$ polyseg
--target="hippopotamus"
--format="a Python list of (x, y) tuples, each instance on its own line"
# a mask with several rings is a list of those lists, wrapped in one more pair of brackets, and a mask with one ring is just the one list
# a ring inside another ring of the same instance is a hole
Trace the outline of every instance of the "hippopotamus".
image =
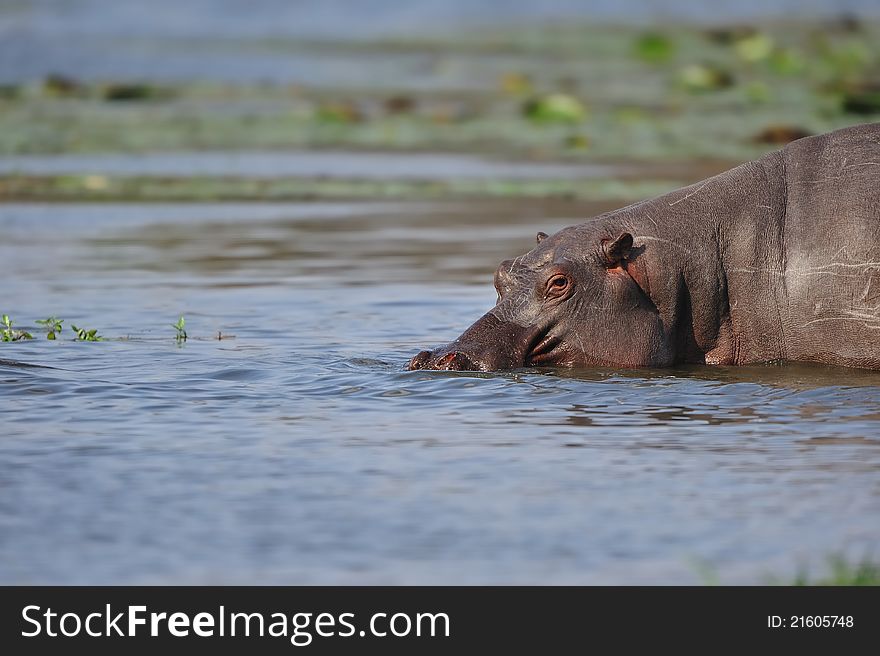
[(725, 365), (797, 361), (880, 370), (880, 122), (799, 139), (778, 150), (687, 187), (598, 216), (550, 235), (538, 231), (536, 247), (525, 254), (502, 262), (493, 275), (498, 303), (450, 344), (415, 355), (407, 368), (486, 371), (538, 367), (667, 367), (682, 363)]

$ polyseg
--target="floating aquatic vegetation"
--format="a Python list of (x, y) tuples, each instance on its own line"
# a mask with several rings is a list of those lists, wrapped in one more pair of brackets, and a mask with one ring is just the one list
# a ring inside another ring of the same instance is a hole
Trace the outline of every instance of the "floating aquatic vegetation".
[(817, 50), (820, 58), (818, 62), (826, 77), (831, 79), (831, 85), (843, 86), (850, 83), (863, 75), (878, 57), (862, 39), (852, 38), (841, 41), (829, 41), (824, 35), (818, 38)]
[(97, 329), (89, 329), (79, 328), (72, 324), (71, 327), (75, 334), (75, 341), (85, 341), (94, 342), (101, 341), (104, 339), (97, 334)]
[[(873, 98), (858, 85), (871, 78), (879, 56), (880, 23), (864, 20), (854, 32), (830, 22), (762, 23), (760, 31), (748, 26), (703, 31), (683, 25), (645, 28), (569, 25), (558, 31), (539, 25), (428, 38), (416, 35), (394, 50), (407, 56), (388, 64), (409, 80), (411, 53), (426, 53), (426, 61), (453, 52), (451, 68), (437, 73), (426, 69), (426, 79), (404, 92), (401, 86), (385, 84), (380, 88), (323, 85), (314, 88), (280, 83), (165, 82), (149, 100), (106, 101), (104, 84), (57, 76), (20, 85), (0, 98), (0, 155), (218, 150), (338, 149), (422, 152), (475, 152), (502, 157), (582, 158), (581, 147), (567, 137), (583, 132), (590, 140), (589, 155), (598, 159), (655, 160), (708, 157), (742, 161), (763, 152), (750, 138), (765, 126), (779, 123), (803, 125), (816, 133), (834, 129), (875, 114)], [(118, 196), (124, 192), (98, 174), (84, 183), (92, 197)], [(361, 53), (385, 52), (387, 42), (346, 45), (342, 54), (357, 62)], [(774, 44), (770, 55), (753, 63), (745, 62), (735, 50), (766, 51), (767, 38)], [(125, 89), (137, 80), (114, 80), (122, 97), (148, 97), (144, 89)], [(0, 180), (0, 196), (20, 185), (11, 174)], [(82, 193), (84, 180), (77, 179), (72, 195)], [(641, 43), (644, 57), (658, 64), (648, 66), (638, 52)], [(176, 102), (165, 102), (164, 90), (170, 92)], [(526, 120), (542, 129), (523, 129)], [(561, 112), (555, 97), (567, 99)]]
[(117, 101), (145, 101), (168, 98), (171, 95), (170, 90), (144, 83), (108, 83), (103, 86), (101, 90), (101, 96), (103, 100), (114, 102)]
[(765, 82), (758, 80), (748, 83), (743, 89), (748, 100), (753, 103), (759, 104), (769, 102), (772, 98), (772, 93), (769, 86)]
[(744, 61), (750, 63), (755, 63), (767, 59), (773, 53), (774, 47), (774, 43), (771, 37), (763, 33), (758, 32), (739, 39), (734, 42), (734, 49), (738, 57)]
[(23, 330), (15, 329), (12, 321), (7, 314), (3, 314), (0, 323), (0, 341), (9, 342), (24, 340), (30, 340), (34, 337), (29, 333)]
[(712, 91), (727, 88), (734, 84), (734, 77), (729, 71), (714, 64), (691, 64), (681, 69), (678, 74), (677, 80), (682, 87), (691, 92), (701, 92)]
[(0, 178), (0, 201), (18, 201), (35, 200), (156, 202), (161, 201), (224, 201), (273, 200), (297, 201), (321, 199), (399, 199), (508, 197), (515, 198), (579, 198), (627, 200), (658, 195), (683, 185), (681, 178), (659, 179), (655, 176), (628, 180), (617, 177), (590, 179), (467, 179), (444, 181), (416, 180), (348, 180), (305, 178), (252, 179), (223, 177), (185, 178), (125, 177), (111, 178), (108, 188), (99, 192), (77, 186), (75, 177), (18, 177), (13, 180)]
[(880, 115), (880, 82), (871, 82), (852, 86), (843, 93), (841, 101), (841, 106), (843, 111), (850, 114), (865, 115)]
[(534, 87), (530, 77), (526, 74), (517, 72), (507, 72), (502, 75), (499, 82), (500, 90), (510, 94), (521, 94), (530, 93)]
[(647, 32), (639, 36), (636, 40), (634, 46), (634, 50), (637, 57), (642, 60), (654, 64), (659, 64), (667, 62), (672, 58), (676, 51), (675, 44), (669, 37), (661, 33), (653, 32)]
[(622, 125), (627, 125), (642, 122), (649, 118), (644, 108), (636, 106), (625, 106), (616, 109), (613, 115), (615, 120)]
[(737, 25), (735, 26), (729, 26), (715, 27), (705, 30), (704, 34), (707, 39), (712, 42), (721, 45), (727, 45), (754, 35), (757, 31), (754, 27), (743, 25)]
[(587, 150), (590, 144), (590, 140), (588, 136), (580, 133), (568, 135), (565, 139), (565, 146), (570, 149), (575, 150)]
[(188, 339), (187, 333), (185, 329), (185, 318), (181, 315), (176, 323), (171, 325), (175, 330), (175, 340), (179, 343), (184, 342)]
[(35, 323), (43, 327), (47, 332), (47, 340), (55, 340), (58, 333), (62, 332), (62, 324), (64, 320), (58, 318), (53, 315), (45, 319), (36, 321)]
[(397, 95), (386, 99), (384, 103), (384, 109), (387, 114), (407, 114), (411, 113), (417, 108), (418, 102), (413, 96)]
[(321, 122), (343, 124), (349, 124), (361, 122), (366, 118), (361, 109), (354, 102), (348, 101), (328, 101), (320, 105), (315, 113), (315, 117)]
[(532, 121), (543, 123), (575, 123), (583, 121), (586, 116), (586, 107), (576, 98), (568, 94), (557, 93), (531, 99), (523, 105), (523, 114)]
[(794, 48), (779, 48), (775, 49), (767, 61), (768, 66), (771, 71), (779, 75), (795, 75), (803, 72), (807, 66), (804, 57), (800, 51)]
[(83, 85), (78, 81), (71, 77), (55, 73), (51, 73), (45, 77), (42, 83), (42, 87), (43, 93), (49, 96), (60, 97), (80, 96), (84, 94), (85, 90)]
[(101, 191), (107, 189), (110, 183), (107, 177), (103, 175), (92, 174), (83, 176), (82, 181), (83, 188), (93, 191)]

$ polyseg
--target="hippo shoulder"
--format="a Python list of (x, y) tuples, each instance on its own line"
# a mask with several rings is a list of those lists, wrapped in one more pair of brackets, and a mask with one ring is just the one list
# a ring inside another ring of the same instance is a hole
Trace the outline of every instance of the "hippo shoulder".
[[(880, 123), (869, 123), (850, 127), (824, 134), (797, 140), (787, 145), (782, 151), (786, 178), (790, 186), (821, 187), (827, 193), (841, 187), (855, 186), (864, 194), (876, 193), (876, 181), (880, 173)], [(867, 188), (870, 180), (875, 181), (874, 190)]]

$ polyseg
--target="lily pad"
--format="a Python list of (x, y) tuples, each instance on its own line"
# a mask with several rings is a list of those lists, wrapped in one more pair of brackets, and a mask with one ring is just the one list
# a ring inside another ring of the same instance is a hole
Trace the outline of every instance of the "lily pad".
[(713, 64), (691, 64), (680, 70), (678, 76), (678, 81), (681, 86), (692, 92), (705, 92), (731, 87), (734, 83), (734, 77), (730, 72)]
[(737, 40), (734, 44), (734, 48), (738, 57), (744, 61), (751, 63), (759, 62), (768, 58), (773, 53), (774, 47), (773, 40), (765, 34), (761, 33), (757, 33)]
[(675, 52), (675, 44), (670, 38), (663, 34), (654, 32), (648, 32), (639, 36), (635, 43), (635, 52), (638, 57), (644, 61), (655, 64), (664, 63), (671, 59)]
[(578, 99), (566, 94), (551, 94), (546, 96), (531, 99), (523, 106), (523, 114), (528, 118), (536, 122), (553, 123), (577, 123), (583, 121), (586, 116), (586, 108)]

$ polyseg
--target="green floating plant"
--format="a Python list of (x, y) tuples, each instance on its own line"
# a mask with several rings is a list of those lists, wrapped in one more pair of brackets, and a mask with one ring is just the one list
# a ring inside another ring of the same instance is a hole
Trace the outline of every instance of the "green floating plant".
[(586, 117), (586, 108), (578, 99), (570, 95), (561, 93), (555, 93), (531, 99), (523, 105), (522, 112), (525, 117), (537, 123), (581, 123)]
[(55, 340), (58, 333), (62, 332), (62, 324), (64, 320), (53, 316), (47, 318), (42, 320), (37, 320), (35, 323), (47, 330), (47, 340)]
[(185, 329), (185, 318), (181, 315), (176, 323), (171, 325), (176, 331), (175, 339), (178, 343), (183, 342), (187, 340), (187, 333)]
[(101, 341), (104, 339), (97, 334), (97, 329), (93, 329), (89, 330), (81, 328), (71, 324), (72, 329), (76, 335), (76, 341), (87, 341), (94, 342)]
[(666, 63), (675, 53), (676, 47), (674, 42), (667, 36), (663, 34), (655, 32), (648, 32), (639, 36), (635, 42), (634, 49), (636, 56), (644, 61), (654, 64)]
[(0, 330), (1, 341), (6, 342), (10, 342), (22, 340), (27, 340), (34, 339), (32, 335), (26, 331), (14, 329), (13, 327), (13, 323), (7, 314), (2, 314), (2, 330)]

